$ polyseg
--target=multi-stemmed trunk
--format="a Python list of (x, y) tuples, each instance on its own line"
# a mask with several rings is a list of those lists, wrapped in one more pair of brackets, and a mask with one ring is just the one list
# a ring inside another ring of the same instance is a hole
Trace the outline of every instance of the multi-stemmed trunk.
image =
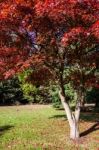
[(70, 138), (74, 140), (80, 139), (78, 138), (80, 137), (79, 130), (79, 123), (80, 109), (80, 103), (78, 100), (75, 108), (75, 112), (73, 113), (70, 108), (68, 103), (66, 102), (66, 98), (63, 92), (61, 91), (59, 91), (59, 95), (63, 106), (65, 110), (67, 117), (70, 127)]

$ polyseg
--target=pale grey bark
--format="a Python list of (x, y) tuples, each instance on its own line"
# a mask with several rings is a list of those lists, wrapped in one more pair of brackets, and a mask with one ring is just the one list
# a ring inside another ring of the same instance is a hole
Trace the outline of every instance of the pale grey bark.
[(80, 101), (77, 101), (75, 109), (75, 117), (76, 121), (79, 121), (80, 113), (81, 108), (80, 110), (81, 105)]
[(63, 106), (65, 110), (67, 117), (70, 127), (70, 138), (75, 140), (79, 138), (79, 125), (78, 125), (80, 113), (80, 104), (78, 100), (76, 107), (75, 112), (75, 113), (72, 112), (70, 108), (68, 102), (67, 104), (65, 96), (61, 93), (63, 92), (59, 91), (59, 95)]
[(69, 122), (69, 123), (71, 127), (72, 122), (73, 124), (72, 113), (68, 104), (67, 102), (66, 104), (65, 98), (62, 94), (60, 90), (59, 92), (59, 95), (63, 106), (67, 115), (67, 118)]
[(70, 138), (74, 140), (78, 139), (79, 137), (79, 129), (78, 122), (75, 121), (77, 120), (75, 120), (72, 126), (71, 128), (70, 126)]

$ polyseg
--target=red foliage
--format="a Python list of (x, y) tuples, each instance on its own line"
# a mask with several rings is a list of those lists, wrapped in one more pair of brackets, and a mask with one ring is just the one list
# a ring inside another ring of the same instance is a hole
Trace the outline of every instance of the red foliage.
[(85, 32), (86, 33), (82, 27), (75, 27), (77, 28), (72, 28), (70, 31), (65, 33), (62, 39), (62, 42), (63, 46), (66, 46), (64, 47), (68, 46), (69, 43), (74, 41), (77, 40), (79, 40), (77, 39), (81, 36), (79, 35), (84, 36), (86, 36)]
[[(38, 86), (39, 85), (44, 85), (49, 83), (47, 81), (51, 80), (53, 75), (52, 74), (49, 69), (43, 66), (44, 67), (42, 67), (37, 70), (33, 71), (33, 72), (27, 79), (27, 81), (31, 82), (33, 84)], [(45, 81), (46, 81), (46, 82), (45, 83)]]
[[(22, 70), (31, 66), (34, 67), (34, 66), (39, 68), (40, 65), (44, 64), (54, 72), (59, 77), (61, 72), (65, 65), (66, 61), (68, 65), (74, 65), (79, 64), (77, 65), (81, 68), (87, 67), (85, 68), (93, 67), (92, 64), (95, 63), (96, 59), (98, 60), (99, 56), (94, 52), (90, 53), (88, 50), (92, 49), (98, 44), (99, 40), (99, 0), (14, 0), (16, 1), (10, 0), (0, 2), (0, 30), (1, 28), (0, 35), (0, 79), (7, 78)], [(24, 32), (29, 30), (30, 25), (32, 30), (36, 31), (37, 35), (36, 40), (36, 44), (41, 46), (41, 50), (35, 54), (30, 57), (30, 50), (32, 46), (30, 40)], [(17, 36), (15, 40), (11, 37), (12, 32)], [(24, 29), (20, 33), (20, 25)], [(77, 81), (79, 82), (80, 78), (78, 77)], [(74, 80), (74, 78), (71, 79)]]
[(92, 26), (91, 31), (94, 36), (98, 39), (98, 43), (99, 41), (99, 20), (95, 22)]

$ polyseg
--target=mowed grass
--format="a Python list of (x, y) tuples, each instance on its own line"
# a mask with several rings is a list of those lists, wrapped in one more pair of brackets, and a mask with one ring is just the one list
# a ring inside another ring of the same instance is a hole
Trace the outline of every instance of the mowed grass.
[(81, 135), (85, 135), (81, 137), (80, 141), (76, 142), (70, 140), (69, 137), (69, 128), (68, 123), (66, 119), (65, 114), (63, 110), (57, 110), (52, 107), (53, 106), (45, 105), (29, 105), (27, 106), (14, 106), (0, 107), (0, 150), (99, 150), (99, 125), (97, 122), (99, 119), (99, 114), (93, 114), (89, 113), (89, 114), (84, 113), (81, 118), (80, 123), (80, 132), (87, 131)]

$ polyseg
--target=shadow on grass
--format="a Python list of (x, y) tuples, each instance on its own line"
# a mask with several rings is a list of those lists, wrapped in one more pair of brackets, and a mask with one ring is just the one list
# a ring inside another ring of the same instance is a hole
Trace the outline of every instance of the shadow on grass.
[(67, 120), (66, 115), (55, 115), (51, 117), (48, 118), (50, 119), (57, 118), (55, 119), (64, 118), (66, 120)]
[(6, 126), (0, 126), (0, 136), (1, 136), (7, 131), (14, 127), (15, 126), (8, 125), (4, 125)]
[(98, 130), (99, 130), (99, 122), (98, 122), (93, 125), (88, 129), (80, 134), (80, 137), (86, 136), (86, 135), (90, 134), (90, 133), (95, 131)]
[(99, 122), (99, 113), (85, 112), (84, 114), (82, 111), (80, 118), (82, 120), (88, 122), (88, 121), (91, 122), (89, 121), (94, 122)]
[[(85, 112), (84, 114), (82, 111), (80, 118), (80, 120), (86, 121), (87, 122), (91, 122), (89, 121), (94, 122), (98, 122), (99, 120), (99, 113), (91, 113)], [(66, 121), (67, 119), (67, 118), (65, 114), (60, 115), (62, 114), (58, 115), (55, 115), (49, 118), (50, 119), (57, 118), (55, 119), (64, 118)]]
[[(91, 133), (92, 132), (97, 131), (95, 130), (99, 130), (99, 113), (93, 113), (89, 112), (91, 113), (85, 112), (86, 113), (81, 113), (80, 120), (83, 121), (96, 123), (91, 126), (91, 127), (80, 134), (81, 137), (85, 136)], [(65, 114), (63, 115), (55, 115), (49, 118), (50, 119), (57, 118), (55, 119), (64, 118), (64, 121), (68, 120), (67, 119)]]

